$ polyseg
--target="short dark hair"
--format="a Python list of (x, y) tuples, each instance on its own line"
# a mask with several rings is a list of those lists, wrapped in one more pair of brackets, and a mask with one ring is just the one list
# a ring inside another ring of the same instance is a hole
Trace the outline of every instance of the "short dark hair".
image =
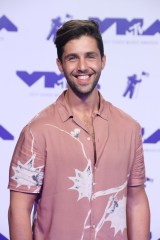
[(102, 58), (104, 55), (104, 49), (102, 37), (100, 32), (98, 23), (96, 21), (92, 20), (71, 20), (66, 22), (57, 30), (55, 41), (54, 42), (56, 46), (57, 50), (57, 54), (60, 61), (62, 61), (62, 57), (64, 49), (65, 44), (69, 41), (73, 39), (77, 39), (84, 35), (87, 36), (93, 37), (97, 41), (97, 45), (99, 49)]

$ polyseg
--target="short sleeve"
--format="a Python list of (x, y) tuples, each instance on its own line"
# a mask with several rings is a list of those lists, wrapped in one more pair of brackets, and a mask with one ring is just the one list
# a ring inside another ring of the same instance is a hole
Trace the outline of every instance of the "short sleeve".
[(145, 173), (144, 154), (143, 150), (142, 135), (141, 128), (139, 124), (138, 125), (136, 135), (136, 143), (135, 156), (131, 170), (130, 176), (129, 177), (128, 186), (135, 186), (142, 185), (144, 184), (146, 180)]
[(45, 155), (42, 150), (41, 146), (42, 142), (40, 142), (40, 138), (36, 137), (36, 133), (34, 133), (29, 125), (27, 125), (22, 131), (17, 142), (12, 158), (10, 166), (9, 177), (9, 181), (8, 188), (11, 190), (20, 191), (18, 192), (39, 193), (40, 191), (43, 183), (45, 164)]

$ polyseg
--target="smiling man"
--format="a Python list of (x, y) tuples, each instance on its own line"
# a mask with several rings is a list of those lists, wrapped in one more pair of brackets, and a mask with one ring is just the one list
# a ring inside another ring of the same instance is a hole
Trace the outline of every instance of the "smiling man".
[[(96, 87), (106, 62), (102, 39), (97, 22), (90, 20), (72, 20), (65, 23), (57, 32), (55, 43), (58, 55), (57, 64), (60, 72), (64, 74), (68, 84), (68, 89), (61, 94), (55, 102), (41, 112), (22, 130), (11, 161), (9, 186), (11, 194), (10, 199), (9, 216), (10, 238), (12, 240), (107, 240), (148, 240), (150, 219), (148, 200), (144, 189), (145, 171), (140, 125), (131, 117), (104, 99)], [(33, 228), (30, 219), (33, 204), (35, 206)]]

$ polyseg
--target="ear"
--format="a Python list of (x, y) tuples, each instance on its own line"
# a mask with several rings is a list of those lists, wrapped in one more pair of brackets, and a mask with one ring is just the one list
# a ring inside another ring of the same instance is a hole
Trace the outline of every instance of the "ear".
[(102, 58), (102, 71), (105, 66), (106, 64), (106, 56), (105, 54)]
[(61, 73), (63, 73), (63, 69), (61, 61), (57, 58), (56, 61), (56, 65), (57, 63), (58, 69), (59, 69)]

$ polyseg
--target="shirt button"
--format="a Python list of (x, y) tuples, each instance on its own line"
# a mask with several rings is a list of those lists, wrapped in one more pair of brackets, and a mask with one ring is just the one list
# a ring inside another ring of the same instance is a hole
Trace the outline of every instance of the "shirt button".
[(96, 226), (94, 225), (92, 225), (92, 227), (94, 230)]
[(89, 137), (87, 137), (87, 140), (90, 141), (92, 139)]
[(93, 200), (97, 199), (96, 198), (95, 194), (93, 194), (92, 197)]

